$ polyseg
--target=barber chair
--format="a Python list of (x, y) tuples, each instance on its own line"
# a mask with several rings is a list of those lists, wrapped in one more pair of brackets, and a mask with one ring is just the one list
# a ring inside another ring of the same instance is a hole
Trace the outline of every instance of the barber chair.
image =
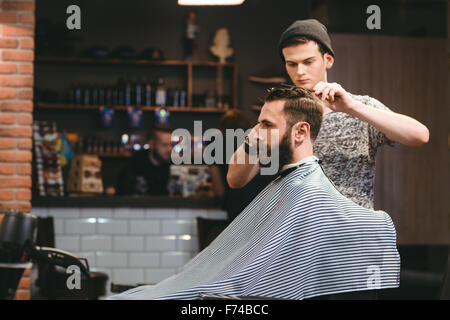
[(450, 300), (450, 275), (449, 277), (450, 269), (450, 249), (449, 249), (447, 261), (447, 265), (443, 278), (442, 287), (441, 285), (440, 299), (443, 300)]
[(30, 261), (41, 263), (57, 265), (63, 267), (76, 266), (80, 271), (80, 281), (82, 275), (89, 278), (88, 266), (83, 264), (76, 256), (64, 251), (47, 247), (42, 247), (35, 245), (35, 231), (37, 222), (37, 218), (30, 214), (15, 212), (7, 212), (4, 216), (0, 228), (0, 280), (0, 299), (5, 299), (9, 300), (13, 299), (19, 282), (25, 269), (31, 266)]
[(200, 217), (196, 218), (198, 234), (199, 251), (201, 251), (205, 248), (229, 225), (229, 220), (213, 219), (208, 219)]
[[(40, 285), (58, 284), (56, 287), (46, 288), (40, 298), (55, 299), (87, 299), (101, 293), (93, 288), (93, 283), (103, 282), (105, 278), (103, 274), (90, 273), (87, 260), (78, 258), (71, 253), (51, 247), (45, 247), (36, 245), (36, 228), (38, 224), (38, 218), (34, 215), (18, 212), (7, 212), (4, 216), (0, 228), (0, 300), (9, 300), (13, 299), (19, 283), (25, 269), (31, 267), (31, 262), (36, 262), (40, 266), (40, 270), (47, 270), (44, 276), (39, 279)], [(67, 280), (69, 275), (65, 271), (70, 266), (76, 266), (80, 272), (80, 289), (70, 290), (67, 285)], [(48, 243), (54, 246), (53, 220), (49, 219), (46, 231), (50, 234)]]
[[(68, 290), (66, 283), (68, 276), (65, 269), (53, 264), (48, 264), (38, 263), (38, 278), (36, 283), (39, 288), (39, 297), (52, 300), (66, 299), (75, 300), (82, 299), (97, 300), (106, 294), (106, 283), (108, 279), (108, 275), (101, 272), (95, 272), (89, 271), (89, 277), (82, 277), (81, 284), (81, 290)], [(54, 223), (53, 217), (38, 217), (37, 230), (37, 238), (36, 243), (42, 246), (55, 247)]]

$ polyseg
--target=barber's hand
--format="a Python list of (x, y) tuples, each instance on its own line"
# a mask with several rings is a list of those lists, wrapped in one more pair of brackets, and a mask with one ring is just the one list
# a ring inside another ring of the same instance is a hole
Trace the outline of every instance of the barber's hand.
[(317, 83), (313, 89), (316, 96), (323, 101), (326, 105), (328, 107), (334, 111), (348, 113), (352, 111), (354, 101), (351, 97), (340, 84), (336, 83), (329, 83), (321, 81)]

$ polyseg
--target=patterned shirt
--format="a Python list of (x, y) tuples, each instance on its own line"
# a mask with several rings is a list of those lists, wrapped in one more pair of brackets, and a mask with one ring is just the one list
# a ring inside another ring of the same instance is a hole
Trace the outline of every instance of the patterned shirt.
[[(331, 112), (324, 115), (321, 129), (317, 138), (314, 144), (314, 153), (318, 158), (322, 160), (322, 167), (326, 174), (340, 192), (345, 196), (361, 206), (368, 208), (373, 208), (374, 200), (374, 192), (375, 161), (377, 149), (381, 146), (385, 144), (396, 147), (397, 143), (388, 139), (385, 134), (369, 124), (359, 119), (342, 112)], [(390, 110), (379, 101), (371, 97), (367, 96), (351, 95), (351, 97), (367, 106), (379, 109)]]

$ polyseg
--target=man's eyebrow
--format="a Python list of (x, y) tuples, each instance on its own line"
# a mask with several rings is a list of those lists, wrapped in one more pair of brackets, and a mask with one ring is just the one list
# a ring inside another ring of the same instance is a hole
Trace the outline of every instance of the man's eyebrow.
[[(303, 62), (309, 60), (315, 59), (315, 56), (310, 56), (312, 57), (309, 57), (299, 62)], [(286, 59), (286, 63), (294, 63), (298, 64), (298, 62), (296, 61)]]
[(274, 124), (274, 123), (266, 119), (262, 119), (264, 120), (258, 121), (258, 123), (273, 124)]

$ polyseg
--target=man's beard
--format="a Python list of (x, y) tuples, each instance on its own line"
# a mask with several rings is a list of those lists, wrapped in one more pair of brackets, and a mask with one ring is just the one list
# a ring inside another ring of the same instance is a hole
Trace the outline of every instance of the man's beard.
[(167, 160), (160, 156), (160, 154), (154, 149), (150, 151), (153, 158), (158, 161), (159, 164), (161, 165), (170, 163), (170, 160)]
[(284, 134), (280, 143), (279, 144), (279, 166), (280, 170), (282, 169), (284, 165), (289, 164), (292, 160), (293, 156), (293, 152), (291, 148), (291, 136), (290, 134), (291, 130), (286, 130), (285, 134)]
[[(287, 129), (281, 140), (277, 147), (278, 147), (278, 151), (279, 161), (278, 165), (280, 170), (284, 165), (289, 164), (292, 160), (293, 156), (293, 152), (291, 148), (291, 138), (290, 134), (291, 130), (289, 129), (288, 131)], [(270, 159), (272, 156), (272, 150), (266, 146), (267, 150), (266, 149), (267, 155)], [(264, 167), (268, 167), (272, 164), (270, 162), (266, 164), (264, 164), (260, 163), (260, 166)]]

